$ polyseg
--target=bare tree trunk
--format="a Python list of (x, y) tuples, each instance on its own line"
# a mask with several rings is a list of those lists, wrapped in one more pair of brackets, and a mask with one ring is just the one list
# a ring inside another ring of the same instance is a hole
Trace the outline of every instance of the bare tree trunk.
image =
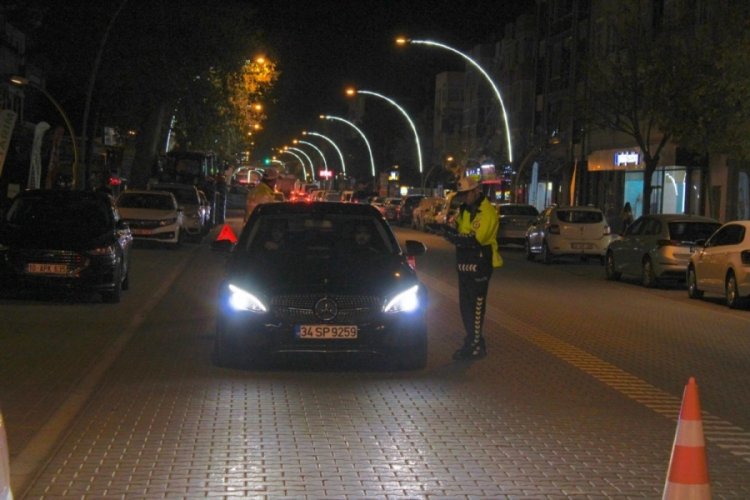
[(163, 104), (152, 110), (141, 132), (137, 137), (135, 158), (130, 175), (130, 186), (133, 187), (143, 188), (147, 185), (152, 169), (158, 157), (159, 149), (163, 142), (164, 136), (163, 132), (166, 114), (166, 105)]

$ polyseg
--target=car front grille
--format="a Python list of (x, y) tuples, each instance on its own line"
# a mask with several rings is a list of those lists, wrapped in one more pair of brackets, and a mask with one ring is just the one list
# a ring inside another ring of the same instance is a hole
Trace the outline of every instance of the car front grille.
[(329, 322), (339, 324), (354, 324), (370, 321), (382, 308), (381, 299), (375, 296), (357, 295), (334, 295), (306, 294), (304, 295), (284, 295), (274, 297), (271, 303), (273, 313), (281, 320), (289, 323), (302, 324), (317, 323), (322, 321), (316, 316), (314, 308), (317, 302), (324, 297), (329, 299), (336, 303), (338, 310), (337, 315)]
[(154, 229), (160, 227), (160, 221), (156, 220), (140, 220), (133, 219), (129, 220), (126, 220), (131, 229)]

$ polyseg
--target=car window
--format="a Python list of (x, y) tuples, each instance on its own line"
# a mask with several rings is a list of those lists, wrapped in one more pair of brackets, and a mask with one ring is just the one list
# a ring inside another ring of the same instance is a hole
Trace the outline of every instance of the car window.
[(649, 218), (651, 219), (646, 219), (642, 233), (644, 235), (648, 236), (659, 235), (661, 232), (661, 223), (658, 219)]
[(721, 246), (738, 244), (744, 240), (745, 230), (744, 226), (736, 225), (729, 225), (721, 228), (708, 240), (706, 246)]
[(173, 199), (171, 197), (163, 195), (145, 194), (133, 194), (123, 193), (118, 199), (117, 206), (123, 208), (145, 209), (162, 210), (172, 210), (175, 208)]
[(678, 241), (691, 242), (699, 240), (706, 240), (720, 227), (720, 223), (688, 221), (676, 221), (668, 223), (669, 233), (669, 239)]
[(600, 211), (586, 210), (575, 210), (571, 209), (569, 210), (557, 210), (557, 217), (559, 221), (573, 223), (598, 223), (603, 221), (603, 215)]
[(55, 197), (28, 197), (17, 200), (8, 212), (8, 222), (22, 226), (34, 225), (41, 227), (86, 227), (96, 231), (103, 231), (113, 227), (114, 219), (112, 212), (106, 205), (91, 198), (83, 199), (70, 199)]
[(178, 203), (181, 204), (196, 205), (200, 204), (198, 198), (197, 192), (193, 190), (187, 189), (174, 188), (164, 187), (158, 187), (155, 189), (171, 192), (175, 197)]
[(643, 217), (640, 217), (632, 224), (627, 228), (624, 234), (626, 236), (634, 235), (638, 235), (642, 233), (643, 229), (645, 228), (647, 219)]
[(535, 216), (539, 214), (536, 208), (532, 206), (516, 205), (500, 205), (498, 208), (500, 215), (512, 215)]

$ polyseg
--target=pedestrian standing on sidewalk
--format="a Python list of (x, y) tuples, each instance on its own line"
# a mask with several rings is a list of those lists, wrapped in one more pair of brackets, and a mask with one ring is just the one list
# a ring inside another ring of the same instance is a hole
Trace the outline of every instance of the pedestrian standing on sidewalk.
[(459, 179), (457, 193), (463, 200), (456, 218), (455, 229), (448, 238), (456, 245), (456, 260), (459, 284), (459, 306), (464, 329), (466, 333), (463, 344), (453, 355), (454, 360), (480, 359), (486, 356), (486, 345), (483, 333), (483, 325), (486, 308), (486, 299), (490, 278), (494, 268), (501, 266), (503, 262), (498, 250), (497, 233), (499, 226), (496, 210), (482, 192), (477, 181), (469, 177)]
[(623, 208), (621, 213), (621, 217), (622, 229), (621, 234), (624, 234), (627, 229), (633, 222), (634, 218), (631, 206), (629, 202), (626, 202)]

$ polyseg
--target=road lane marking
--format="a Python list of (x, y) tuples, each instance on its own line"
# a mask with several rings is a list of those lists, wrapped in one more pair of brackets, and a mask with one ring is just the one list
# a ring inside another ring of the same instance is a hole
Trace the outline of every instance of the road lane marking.
[[(682, 397), (676, 397), (621, 369), (581, 349), (559, 339), (527, 323), (512, 317), (487, 303), (486, 318), (500, 324), (512, 334), (528, 341), (547, 352), (584, 372), (624, 396), (675, 422), (678, 421)], [(750, 463), (750, 433), (744, 429), (702, 410), (704, 437), (720, 448), (745, 461)], [(429, 289), (442, 295), (453, 302), (458, 302), (458, 288), (419, 271), (419, 278)]]

